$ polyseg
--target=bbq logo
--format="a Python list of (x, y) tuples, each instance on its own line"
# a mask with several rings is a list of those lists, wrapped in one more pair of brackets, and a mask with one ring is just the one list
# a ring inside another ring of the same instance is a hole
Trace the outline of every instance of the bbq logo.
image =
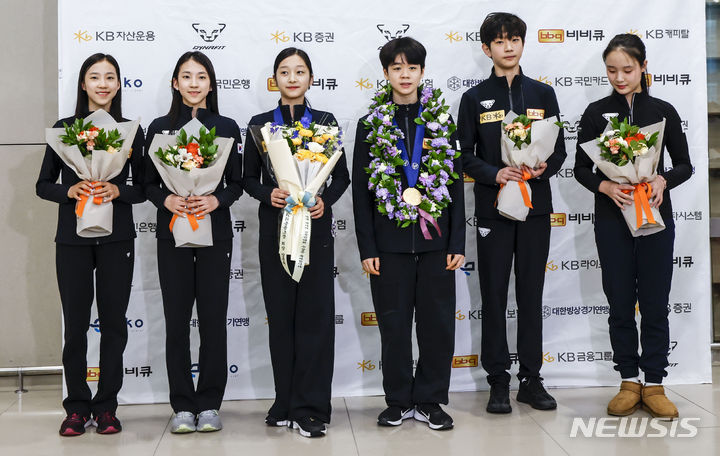
[(452, 360), (452, 368), (461, 368), (478, 367), (479, 363), (479, 357), (476, 353), (471, 355), (459, 356), (454, 356)]
[(222, 23), (193, 23), (192, 27), (205, 42), (214, 42), (226, 27), (226, 24)]
[(543, 43), (560, 43), (564, 42), (564, 30), (560, 29), (539, 29), (538, 32), (538, 42)]

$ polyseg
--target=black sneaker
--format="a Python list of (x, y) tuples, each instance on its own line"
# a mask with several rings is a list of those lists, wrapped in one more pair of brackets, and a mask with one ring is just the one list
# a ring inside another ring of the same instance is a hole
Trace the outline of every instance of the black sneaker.
[(290, 427), (292, 423), (291, 422), (290, 420), (277, 418), (269, 414), (265, 417), (265, 422), (268, 426), (273, 427)]
[(541, 377), (526, 377), (521, 380), (517, 396), (517, 401), (529, 404), (533, 408), (540, 410), (552, 410), (557, 408), (557, 404), (554, 398), (548, 394), (543, 385)]
[(407, 408), (395, 406), (390, 406), (378, 415), (378, 425), (385, 426), (397, 426), (401, 425), (403, 420), (411, 418), (414, 416), (414, 407)]
[(303, 417), (293, 422), (293, 429), (297, 429), (302, 436), (307, 437), (319, 437), (324, 436), (327, 432), (327, 428), (325, 423), (314, 417)]
[(97, 424), (97, 428), (96, 432), (99, 434), (112, 434), (116, 433), (121, 432), (122, 428), (120, 421), (116, 417), (114, 412), (106, 411), (94, 416), (94, 419)]
[(486, 409), (487, 413), (504, 414), (511, 413), (512, 409), (510, 404), (509, 393), (509, 385), (505, 383), (499, 383), (495, 384), (492, 384), (490, 390), (490, 395)]
[(432, 403), (427, 404), (420, 404), (416, 406), (414, 416), (415, 420), (427, 423), (430, 428), (434, 430), (443, 430), (452, 429), (454, 425), (451, 417), (445, 412), (441, 408), (438, 404)]
[(60, 436), (77, 436), (85, 433), (85, 429), (92, 424), (89, 416), (85, 416), (78, 413), (73, 413), (66, 416), (61, 425), (59, 432)]

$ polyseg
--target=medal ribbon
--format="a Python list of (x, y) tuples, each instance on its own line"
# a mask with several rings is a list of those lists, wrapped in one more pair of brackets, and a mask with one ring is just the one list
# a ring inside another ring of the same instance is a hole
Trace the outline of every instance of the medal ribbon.
[[(400, 138), (398, 141), (397, 145), (401, 152), (401, 157), (404, 161), (403, 169), (408, 181), (408, 187), (414, 187), (418, 179), (421, 159), (425, 127), (425, 124), (419, 125), (416, 124), (416, 128), (415, 139), (413, 145), (412, 157), (409, 159), (407, 148), (404, 139)], [(419, 118), (423, 111), (422, 105), (420, 105), (418, 116)], [(395, 118), (393, 118), (393, 125), (399, 128)]]
[[(301, 124), (305, 127), (309, 126), (311, 122), (312, 117), (312, 113), (309, 107), (305, 106), (304, 112), (300, 120)], [(284, 125), (284, 120), (282, 116), (281, 108), (279, 105), (273, 112), (274, 122), (279, 125)], [(291, 105), (289, 109), (293, 109)]]

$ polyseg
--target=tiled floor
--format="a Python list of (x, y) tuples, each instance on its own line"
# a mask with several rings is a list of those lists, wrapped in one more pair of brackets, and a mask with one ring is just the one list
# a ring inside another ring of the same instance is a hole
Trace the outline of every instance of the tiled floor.
[[(267, 428), (262, 421), (271, 402), (266, 400), (224, 402), (222, 412), (225, 430), (210, 434), (171, 435), (168, 429), (170, 412), (168, 404), (121, 406), (118, 412), (125, 428), (122, 433), (110, 436), (97, 435), (92, 428), (85, 435), (72, 438), (60, 438), (56, 432), (64, 415), (60, 405), (62, 392), (57, 388), (38, 388), (19, 396), (10, 391), (0, 391), (0, 455), (81, 455), (100, 454), (104, 456), (185, 455), (293, 455), (429, 455), (438, 456), (483, 454), (520, 455), (634, 455), (678, 455), (699, 456), (720, 454), (720, 366), (712, 370), (715, 384), (670, 386), (668, 395), (678, 407), (682, 418), (695, 418), (690, 422), (649, 423), (641, 438), (586, 436), (581, 432), (571, 437), (573, 418), (604, 419), (607, 401), (615, 392), (614, 388), (557, 389), (551, 391), (559, 403), (557, 411), (541, 412), (512, 400), (513, 413), (499, 416), (487, 414), (484, 409), (489, 393), (451, 393), (449, 410), (455, 421), (455, 430), (442, 432), (432, 431), (424, 424), (410, 419), (398, 428), (379, 428), (374, 420), (385, 404), (382, 397), (354, 397), (333, 399), (333, 419), (327, 437), (309, 440), (285, 428)], [(612, 433), (618, 423), (611, 421), (599, 433)], [(689, 433), (689, 427), (698, 428), (695, 437), (678, 437)], [(646, 412), (638, 411), (633, 417), (648, 418)], [(664, 431), (665, 437), (651, 437)]]

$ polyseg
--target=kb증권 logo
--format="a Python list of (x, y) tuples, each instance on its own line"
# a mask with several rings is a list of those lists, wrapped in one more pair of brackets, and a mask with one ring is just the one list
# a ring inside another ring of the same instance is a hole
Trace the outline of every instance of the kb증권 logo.
[(362, 313), (361, 314), (361, 325), (364, 326), (378, 326), (377, 317), (375, 312), (364, 312)]
[(99, 381), (100, 373), (100, 368), (98, 367), (87, 367), (86, 381), (91, 382), (95, 382)]
[(473, 355), (454, 356), (452, 360), (452, 368), (463, 368), (478, 367), (479, 356), (476, 354), (471, 354)]
[(538, 29), (538, 42), (543, 43), (560, 43), (564, 42), (564, 29)]

